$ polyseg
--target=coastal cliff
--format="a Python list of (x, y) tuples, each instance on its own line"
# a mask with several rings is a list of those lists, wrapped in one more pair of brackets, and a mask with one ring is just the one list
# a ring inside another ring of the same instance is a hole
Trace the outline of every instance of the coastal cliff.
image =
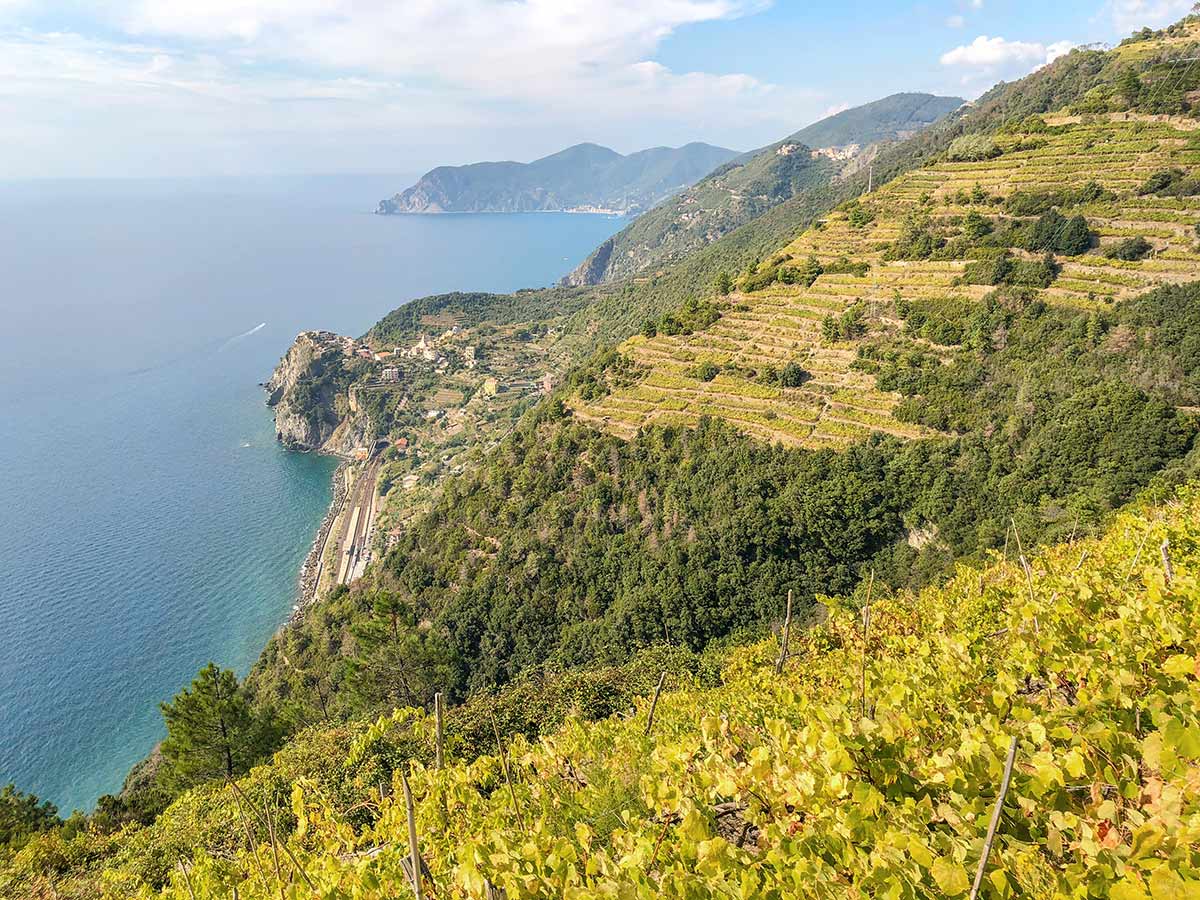
[(277, 440), (289, 449), (326, 452), (346, 456), (366, 438), (370, 423), (351, 408), (348, 389), (356, 375), (357, 359), (343, 350), (346, 339), (329, 332), (307, 331), (301, 333), (283, 357), (264, 386), (268, 393), (267, 403), (274, 409)]
[(442, 166), (429, 171), (413, 186), (380, 202), (377, 212), (384, 215), (407, 213), (572, 211), (636, 214), (681, 191), (738, 154), (734, 151), (697, 142), (678, 148), (659, 147), (624, 155), (595, 144), (580, 144), (532, 162), (485, 162), (462, 166)]

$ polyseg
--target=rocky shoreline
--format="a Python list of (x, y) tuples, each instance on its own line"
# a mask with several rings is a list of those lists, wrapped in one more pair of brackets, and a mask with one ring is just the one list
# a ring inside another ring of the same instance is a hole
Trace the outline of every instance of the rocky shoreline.
[(343, 460), (333, 472), (333, 497), (311, 547), (301, 567), (298, 578), (297, 599), (287, 624), (292, 624), (298, 621), (315, 601), (322, 553), (328, 536), (334, 522), (341, 511), (347, 495), (345, 472), (349, 463)]

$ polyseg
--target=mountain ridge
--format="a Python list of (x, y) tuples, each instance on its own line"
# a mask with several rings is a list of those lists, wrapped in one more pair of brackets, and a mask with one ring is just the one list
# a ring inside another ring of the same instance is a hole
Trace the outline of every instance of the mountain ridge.
[(909, 92), (901, 92), (834, 114), (805, 127), (776, 142), (738, 156), (713, 170), (698, 182), (659, 205), (604, 242), (562, 281), (567, 286), (596, 284), (647, 271), (679, 259), (754, 219), (799, 193), (844, 176), (869, 163), (880, 144), (909, 138), (964, 104), (961, 98)]
[(692, 142), (677, 148), (658, 146), (624, 154), (595, 143), (583, 142), (526, 163), (511, 161), (480, 162), (461, 166), (440, 166), (425, 173), (414, 185), (380, 202), (378, 214), (403, 214), (558, 211), (591, 211), (629, 213), (650, 207), (695, 181), (712, 169), (737, 156), (737, 152), (701, 142)]

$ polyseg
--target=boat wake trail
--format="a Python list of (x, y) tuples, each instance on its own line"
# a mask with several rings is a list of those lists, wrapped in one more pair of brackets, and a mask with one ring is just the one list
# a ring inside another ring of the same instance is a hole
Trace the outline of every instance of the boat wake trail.
[(247, 331), (233, 337), (227, 340), (219, 347), (218, 352), (224, 351), (233, 345), (265, 328), (267, 323), (263, 322)]

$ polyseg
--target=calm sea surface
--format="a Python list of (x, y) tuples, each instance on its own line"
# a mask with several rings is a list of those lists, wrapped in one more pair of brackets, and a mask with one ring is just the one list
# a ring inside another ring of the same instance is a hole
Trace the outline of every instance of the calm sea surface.
[(623, 223), (608, 217), (556, 214), (377, 218), (369, 213), (379, 199), (412, 181), (402, 176), (256, 180), (0, 183), (0, 512), (0, 779), (55, 802), (65, 814), (119, 788), (126, 771), (164, 735), (156, 704), (171, 697), (209, 659), (244, 673), (293, 603), (298, 571), (330, 499), (331, 460), (279, 450), (259, 386), (300, 329), (319, 328), (360, 335), (385, 312), (416, 296), (451, 290), (505, 290), (552, 283)]

